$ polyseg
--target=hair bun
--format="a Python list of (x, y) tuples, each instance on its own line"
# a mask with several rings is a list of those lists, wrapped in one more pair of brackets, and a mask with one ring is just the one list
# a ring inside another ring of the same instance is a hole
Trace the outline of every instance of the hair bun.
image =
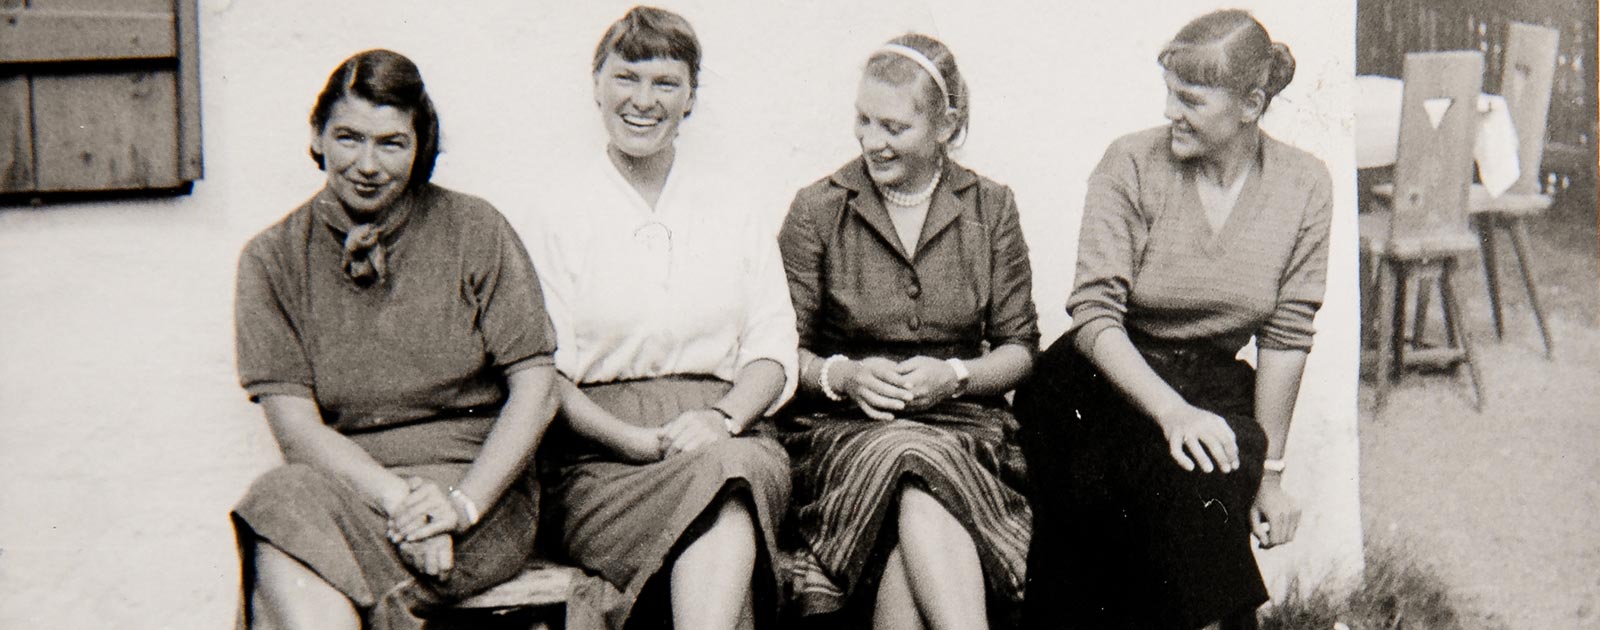
[(1273, 62), (1264, 87), (1269, 96), (1275, 96), (1285, 88), (1293, 79), (1296, 68), (1296, 62), (1288, 47), (1280, 42), (1272, 42), (1271, 51)]

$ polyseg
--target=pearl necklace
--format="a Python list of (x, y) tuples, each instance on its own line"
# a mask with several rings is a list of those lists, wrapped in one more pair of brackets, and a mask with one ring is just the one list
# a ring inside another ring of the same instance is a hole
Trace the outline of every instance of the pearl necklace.
[(879, 190), (884, 200), (889, 204), (899, 207), (907, 208), (920, 206), (930, 199), (941, 179), (943, 169), (935, 172), (935, 175), (925, 188), (919, 191), (911, 193), (900, 193), (880, 186)]

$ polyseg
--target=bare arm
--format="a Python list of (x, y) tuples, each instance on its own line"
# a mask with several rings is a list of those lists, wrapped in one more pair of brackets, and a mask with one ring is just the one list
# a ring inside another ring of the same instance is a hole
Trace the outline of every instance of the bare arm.
[(524, 368), (507, 376), (508, 396), (494, 425), (487, 437), (479, 454), (457, 488), (486, 512), (525, 469), (551, 421), (557, 404), (551, 388), (556, 374), (553, 366), (543, 365)]
[(1224, 419), (1213, 413), (1193, 406), (1152, 370), (1121, 327), (1105, 327), (1090, 339), (1080, 336), (1073, 341), (1106, 377), (1142, 412), (1153, 419), (1161, 428), (1169, 446), (1169, 455), (1185, 470), (1193, 471), (1197, 467), (1207, 474), (1217, 469), (1226, 474), (1240, 467), (1236, 438)]
[(659, 431), (636, 426), (618, 418), (595, 403), (567, 377), (557, 375), (555, 387), (559, 395), (562, 416), (572, 430), (580, 436), (601, 445), (626, 460), (638, 462), (656, 461), (662, 456), (658, 445)]
[[(1256, 415), (1268, 439), (1266, 458), (1272, 460), (1281, 460), (1307, 358), (1305, 350), (1261, 348), (1258, 352), (1255, 404)], [(1264, 548), (1291, 542), (1298, 528), (1300, 510), (1294, 501), (1281, 487), (1281, 472), (1265, 471), (1251, 514), (1252, 525), (1256, 536)]]
[(382, 467), (362, 448), (324, 423), (316, 403), (311, 399), (289, 395), (264, 395), (261, 402), (270, 427), (286, 460), (291, 463), (307, 464), (349, 484), (370, 502), (388, 514), (393, 513), (410, 490), (406, 481)]
[(769, 359), (758, 359), (747, 364), (739, 371), (729, 392), (714, 405), (730, 414), (735, 426), (741, 430), (747, 427), (769, 407), (782, 393), (786, 379), (783, 366), (776, 361)]

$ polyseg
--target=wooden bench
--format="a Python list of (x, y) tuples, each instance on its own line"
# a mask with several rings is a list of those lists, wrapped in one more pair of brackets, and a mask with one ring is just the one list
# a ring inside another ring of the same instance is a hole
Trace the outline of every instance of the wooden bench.
[(581, 576), (580, 568), (535, 559), (519, 575), (484, 592), (460, 602), (428, 624), (428, 628), (517, 628), (523, 630), (541, 630), (563, 627), (564, 611), (561, 607), (567, 600), (571, 584)]

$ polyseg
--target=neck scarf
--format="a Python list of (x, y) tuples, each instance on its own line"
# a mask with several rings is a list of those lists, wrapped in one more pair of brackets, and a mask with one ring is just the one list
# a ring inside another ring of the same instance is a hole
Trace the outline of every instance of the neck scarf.
[(359, 287), (364, 288), (384, 283), (387, 275), (387, 260), (386, 245), (408, 220), (414, 205), (414, 193), (408, 192), (377, 214), (374, 221), (358, 222), (350, 216), (343, 204), (331, 190), (324, 188), (317, 196), (313, 204), (315, 214), (343, 243), (341, 269), (349, 280)]

